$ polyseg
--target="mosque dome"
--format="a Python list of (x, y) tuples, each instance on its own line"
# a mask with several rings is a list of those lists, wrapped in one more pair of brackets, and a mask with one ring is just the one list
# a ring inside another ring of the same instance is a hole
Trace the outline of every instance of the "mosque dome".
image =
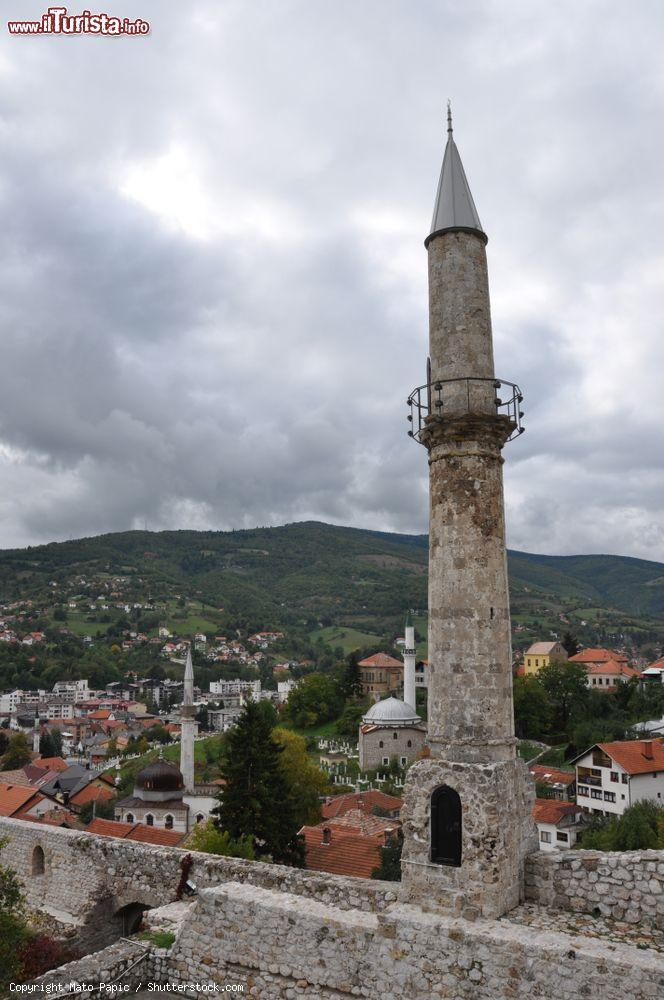
[(415, 725), (420, 723), (421, 719), (407, 703), (394, 697), (389, 697), (381, 701), (376, 702), (369, 710), (363, 718), (364, 723), (376, 725), (398, 726)]
[(184, 785), (182, 773), (177, 765), (160, 757), (152, 762), (136, 774), (135, 785), (135, 794), (140, 791), (149, 793), (175, 793), (182, 792)]

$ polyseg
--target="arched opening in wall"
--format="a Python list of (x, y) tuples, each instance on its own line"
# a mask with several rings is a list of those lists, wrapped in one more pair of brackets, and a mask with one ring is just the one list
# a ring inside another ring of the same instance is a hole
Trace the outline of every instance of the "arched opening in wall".
[(165, 818), (165, 829), (169, 830), (173, 829), (174, 819), (172, 815), (168, 814)]
[(462, 851), (462, 810), (460, 797), (454, 789), (446, 785), (442, 785), (435, 789), (431, 797), (431, 851), (430, 858), (433, 863), (452, 866), (460, 866)]
[(203, 813), (198, 813), (196, 816), (196, 823), (198, 824), (204, 821), (205, 818)]
[(145, 824), (149, 826), (153, 826), (154, 822), (154, 818), (152, 814), (147, 814), (145, 817)]
[(130, 936), (138, 931), (142, 921), (143, 913), (152, 908), (144, 903), (136, 902), (132, 902), (119, 909), (114, 915), (113, 919), (122, 937)]
[(129, 813), (127, 813), (125, 819), (127, 823), (134, 823), (134, 818), (133, 814)]
[(34, 849), (32, 853), (31, 864), (31, 876), (37, 876), (45, 874), (45, 855), (42, 847), (38, 845)]

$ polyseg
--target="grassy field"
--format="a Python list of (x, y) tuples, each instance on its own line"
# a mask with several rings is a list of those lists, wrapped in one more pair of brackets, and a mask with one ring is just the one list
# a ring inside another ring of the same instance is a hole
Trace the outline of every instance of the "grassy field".
[(354, 650), (376, 645), (380, 640), (380, 636), (352, 628), (348, 628), (340, 626), (330, 626), (310, 633), (310, 638), (313, 642), (320, 638), (326, 643), (333, 647), (339, 646), (344, 650), (344, 654), (348, 654)]

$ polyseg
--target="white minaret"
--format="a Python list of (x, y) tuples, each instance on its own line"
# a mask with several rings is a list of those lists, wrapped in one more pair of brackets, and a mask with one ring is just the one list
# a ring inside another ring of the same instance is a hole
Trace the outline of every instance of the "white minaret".
[(416, 653), (414, 632), (414, 628), (409, 611), (407, 615), (405, 623), (405, 644), (403, 657), (404, 661), (404, 702), (415, 710), (416, 708), (416, 695), (415, 672)]
[(194, 689), (194, 678), (192, 657), (190, 648), (187, 654), (184, 677), (184, 689), (181, 713), (181, 742), (180, 769), (183, 777), (185, 792), (194, 793), (194, 748), (195, 736), (198, 730), (198, 724), (195, 719), (193, 699)]
[(38, 710), (35, 715), (34, 725), (33, 742), (33, 752), (38, 753), (40, 749), (40, 745), (41, 725)]

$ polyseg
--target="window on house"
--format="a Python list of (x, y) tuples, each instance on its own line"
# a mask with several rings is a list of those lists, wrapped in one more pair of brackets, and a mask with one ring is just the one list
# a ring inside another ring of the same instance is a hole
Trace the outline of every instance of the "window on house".
[(129, 813), (127, 813), (125, 819), (127, 823), (132, 823), (134, 822), (134, 818), (133, 814)]
[(621, 794), (621, 800), (623, 800), (624, 801), (626, 797), (625, 798), (625, 794)]
[(384, 743), (381, 739), (379, 742), (379, 748), (383, 748), (384, 744)]
[(611, 782), (617, 783), (619, 780), (619, 776), (617, 772), (613, 771), (612, 771), (610, 775), (610, 778)]
[(401, 764), (402, 766), (406, 765), (407, 761), (407, 757), (402, 756), (401, 759)]
[(165, 818), (165, 829), (171, 830), (173, 827), (174, 820), (172, 815), (168, 814)]
[(394, 740), (398, 739), (398, 733), (396, 732), (394, 732), (393, 737)]
[(205, 817), (202, 813), (200, 813), (196, 815), (196, 823), (198, 824), (204, 821)]
[(410, 748), (412, 747), (412, 740), (408, 740), (407, 743), (407, 747)]
[(540, 831), (540, 841), (544, 843), (551, 843), (551, 833), (546, 831)]
[(151, 814), (147, 814), (145, 818), (145, 824), (149, 826), (153, 826), (154, 824), (154, 818)]
[(628, 776), (627, 774), (623, 774), (622, 773), (621, 778), (623, 784), (627, 784), (628, 782)]
[(568, 836), (566, 833), (562, 832), (557, 832), (556, 835), (556, 840), (558, 841), (567, 843), (568, 841)]
[(591, 798), (596, 799), (602, 799), (602, 791), (598, 789), (592, 788), (591, 791)]
[(588, 796), (589, 792), (588, 788), (580, 785), (577, 790), (577, 794), (580, 796)]
[(604, 792), (604, 799), (605, 801), (614, 802), (616, 801), (616, 797), (615, 793), (611, 792)]
[(389, 757), (383, 757), (382, 760), (383, 765), (389, 765)]

